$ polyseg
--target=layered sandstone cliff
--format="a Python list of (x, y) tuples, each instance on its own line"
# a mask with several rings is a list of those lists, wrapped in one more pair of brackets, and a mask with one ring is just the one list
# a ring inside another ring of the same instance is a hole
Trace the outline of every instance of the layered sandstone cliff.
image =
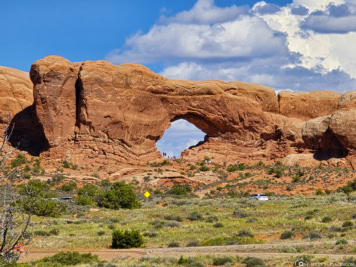
[[(170, 80), (154, 73), (145, 67), (133, 64), (125, 64), (117, 66), (105, 61), (72, 63), (62, 57), (50, 56), (35, 62), (31, 67), (30, 76), (34, 86), (34, 104), (31, 97), (18, 97), (17, 103), (27, 102), (11, 109), (16, 115), (12, 121), (26, 122), (19, 128), (15, 127), (17, 140), (24, 143), (31, 142), (21, 149), (27, 150), (31, 148), (33, 154), (44, 152), (43, 155), (52, 158), (68, 158), (75, 163), (98, 165), (112, 167), (119, 163), (136, 164), (160, 158), (155, 145), (173, 121), (179, 119), (185, 119), (206, 133), (205, 142), (194, 148), (185, 151), (182, 156), (187, 159), (198, 159), (208, 155), (218, 161), (272, 161), (287, 158), (287, 162), (298, 163), (298, 159), (307, 159), (307, 163), (316, 164), (323, 162), (356, 167), (354, 156), (356, 149), (356, 92), (350, 92), (343, 95), (327, 91), (318, 91), (307, 93), (282, 92), (277, 96), (272, 88), (242, 82)], [(5, 100), (11, 94), (6, 92), (6, 86), (0, 83), (0, 92), (7, 95), (0, 100), (10, 104)], [(26, 78), (26, 89), (31, 86)], [(1, 108), (1, 113), (7, 109)]]

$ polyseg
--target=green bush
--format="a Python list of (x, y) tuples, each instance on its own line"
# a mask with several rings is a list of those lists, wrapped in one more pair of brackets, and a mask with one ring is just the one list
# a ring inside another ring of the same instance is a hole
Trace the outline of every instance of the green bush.
[(99, 236), (101, 236), (105, 235), (105, 231), (101, 230), (97, 232), (98, 237)]
[(328, 216), (325, 216), (322, 220), (323, 223), (327, 223), (332, 221), (332, 218)]
[(189, 184), (185, 183), (186, 184), (181, 184), (175, 183), (171, 189), (167, 191), (168, 194), (184, 196), (191, 192), (192, 190)]
[(10, 167), (12, 168), (16, 168), (22, 165), (27, 163), (27, 159), (26, 159), (25, 155), (24, 155), (20, 153), (20, 154), (16, 155), (18, 156), (10, 162)]
[(36, 262), (37, 263), (44, 263), (49, 264), (46, 266), (58, 266), (55, 264), (60, 264), (66, 266), (71, 266), (81, 264), (87, 264), (100, 263), (100, 260), (99, 260), (97, 255), (93, 255), (90, 253), (85, 253), (81, 254), (77, 252), (61, 252), (53, 256), (47, 257), (46, 257), (41, 260)]
[(248, 214), (245, 212), (238, 209), (235, 209), (232, 216), (235, 218), (243, 218), (248, 217)]
[(259, 258), (253, 257), (247, 257), (241, 262), (246, 265), (244, 266), (247, 267), (262, 267), (266, 266), (263, 261)]
[(347, 240), (343, 239), (339, 239), (341, 240), (337, 240), (335, 244), (338, 245), (346, 245), (348, 243)]
[(94, 200), (89, 196), (85, 195), (78, 195), (75, 199), (75, 204), (85, 206), (90, 206), (94, 204)]
[(53, 229), (49, 231), (49, 235), (55, 235), (55, 236), (59, 235), (59, 230), (57, 229)]
[(321, 189), (317, 189), (315, 192), (315, 195), (320, 195), (320, 196), (324, 195), (324, 193)]
[(342, 225), (342, 227), (353, 227), (353, 222), (351, 221), (345, 221)]
[(64, 160), (62, 164), (63, 168), (71, 168), (71, 163), (66, 160)]
[(218, 220), (219, 220), (217, 216), (209, 216), (206, 220), (206, 222), (211, 223), (218, 222)]
[(23, 184), (19, 185), (19, 191), (18, 189), (19, 194), (27, 196), (43, 197), (46, 190), (49, 190), (49, 186), (45, 183), (43, 183), (39, 180), (37, 179), (33, 179), (35, 180), (30, 180), (27, 184)]
[(227, 171), (230, 172), (234, 172), (238, 170), (239, 169), (237, 165), (235, 164), (231, 164), (227, 167)]
[(47, 232), (43, 230), (38, 230), (34, 232), (34, 235), (37, 236), (47, 236), (51, 235)]
[(169, 215), (163, 217), (165, 218), (163, 219), (168, 220), (180, 222), (183, 222), (183, 218), (179, 216)]
[(214, 258), (213, 262), (213, 266), (224, 266), (228, 263), (232, 263), (233, 262), (231, 257), (224, 256), (226, 257), (222, 257)]
[(285, 231), (281, 234), (280, 239), (291, 239), (295, 237), (295, 236), (294, 232), (290, 231)]
[(144, 242), (142, 236), (139, 231), (135, 230), (128, 231), (128, 230), (123, 231), (119, 230), (114, 230), (112, 234), (112, 248), (116, 249), (121, 248), (137, 248), (142, 246)]
[(216, 223), (212, 226), (214, 226), (214, 228), (221, 228), (225, 226), (221, 223)]
[(77, 184), (74, 182), (69, 182), (71, 183), (63, 184), (60, 188), (60, 190), (62, 191), (69, 192), (73, 192), (76, 188), (77, 190)]
[(112, 185), (112, 186), (110, 190), (106, 191), (103, 195), (101, 199), (99, 197), (98, 202), (99, 206), (111, 209), (121, 209), (119, 208), (127, 209), (131, 209), (140, 208), (140, 202), (136, 199), (136, 194), (131, 185), (126, 184), (123, 182), (117, 182)]
[(193, 240), (195, 241), (191, 241), (186, 244), (186, 247), (197, 247), (201, 245), (200, 242), (201, 241)]
[(199, 168), (200, 171), (205, 172), (210, 170), (209, 166), (208, 168), (205, 164), (203, 165)]
[(320, 234), (316, 232), (311, 232), (305, 237), (308, 238), (311, 240), (320, 239), (322, 238), (321, 234)]
[(197, 212), (193, 211), (195, 212), (193, 212), (186, 218), (191, 221), (196, 221), (201, 220), (203, 219), (202, 215)]
[(237, 235), (237, 236), (242, 237), (254, 237), (254, 235), (252, 234), (250, 230), (244, 229), (240, 231), (239, 232)]
[(58, 203), (54, 200), (49, 200), (41, 198), (35, 198), (25, 197), (17, 202), (17, 204), (22, 206), (26, 212), (39, 216), (50, 217), (59, 217), (64, 211), (65, 213), (66, 208), (63, 204), (59, 203)]
[(167, 247), (171, 248), (176, 247), (180, 247), (180, 244), (178, 242), (172, 241), (174, 242), (169, 243)]

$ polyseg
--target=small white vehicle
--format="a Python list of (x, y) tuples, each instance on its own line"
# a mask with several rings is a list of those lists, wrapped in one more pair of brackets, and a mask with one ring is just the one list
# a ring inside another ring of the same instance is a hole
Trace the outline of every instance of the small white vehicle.
[(267, 195), (263, 194), (252, 194), (254, 195), (250, 195), (249, 198), (251, 200), (266, 201), (270, 200), (269, 199)]

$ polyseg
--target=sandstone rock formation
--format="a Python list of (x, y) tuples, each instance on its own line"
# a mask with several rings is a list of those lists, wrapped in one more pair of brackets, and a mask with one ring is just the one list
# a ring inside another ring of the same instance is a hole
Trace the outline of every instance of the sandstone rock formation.
[(6, 123), (10, 115), (10, 119), (18, 113), (33, 104), (33, 86), (28, 74), (28, 73), (18, 70), (6, 67), (0, 66), (0, 123)]
[[(134, 64), (125, 64), (117, 66), (105, 61), (72, 63), (62, 57), (50, 56), (37, 61), (31, 67), (30, 76), (34, 86), (34, 104), (26, 109), (13, 109), (18, 113), (12, 120), (22, 122), (22, 127), (16, 127), (16, 140), (31, 141), (21, 148), (36, 154), (43, 152), (42, 156), (60, 159), (68, 159), (80, 165), (86, 164), (99, 165), (114, 172), (118, 169), (117, 164), (136, 164), (162, 158), (155, 145), (173, 121), (184, 118), (206, 133), (205, 141), (197, 146), (185, 151), (182, 155), (186, 160), (198, 160), (210, 155), (215, 161), (273, 161), (285, 158), (288, 164), (301, 163), (307, 165), (330, 164), (356, 167), (356, 93), (350, 92), (342, 95), (334, 92), (322, 91), (303, 93), (280, 92), (278, 96), (272, 88), (243, 82), (205, 81), (194, 81), (171, 80), (154, 73), (145, 67)], [(32, 98), (25, 104), (30, 105)], [(28, 131), (32, 127), (36, 130)]]
[(35, 110), (51, 149), (64, 157), (68, 154), (75, 155), (78, 150), (99, 161), (106, 162), (110, 161), (135, 162), (160, 157), (154, 145), (162, 136), (173, 120), (184, 119), (194, 124), (210, 137), (214, 137), (226, 144), (253, 142), (259, 140), (261, 131), (268, 123), (263, 112), (278, 112), (278, 104), (274, 89), (247, 83), (215, 81), (194, 82), (170, 80), (154, 73), (141, 65), (127, 64), (116, 66), (104, 61), (78, 63), (74, 64), (60, 57), (47, 57), (32, 64), (30, 75), (34, 85)]
[(335, 92), (329, 91), (320, 91), (302, 92), (294, 93), (287, 91), (283, 91), (279, 93), (279, 108), (280, 114), (288, 117), (299, 118), (297, 119), (307, 120), (326, 115), (330, 114), (337, 110), (338, 107), (340, 94)]

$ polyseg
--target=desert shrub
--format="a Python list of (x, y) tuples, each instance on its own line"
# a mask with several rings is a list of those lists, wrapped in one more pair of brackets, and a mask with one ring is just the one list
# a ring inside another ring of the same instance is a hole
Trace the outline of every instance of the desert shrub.
[(283, 171), (280, 169), (276, 169), (275, 172), (275, 177), (277, 178), (281, 178), (283, 175)]
[(105, 235), (105, 231), (101, 230), (97, 232), (98, 237), (99, 236), (101, 236)]
[(151, 223), (155, 229), (160, 229), (164, 227), (166, 225), (165, 222), (159, 220), (155, 220), (151, 222)]
[(195, 212), (193, 212), (186, 218), (191, 221), (196, 221), (201, 220), (203, 219), (202, 215), (197, 212), (193, 211)]
[(195, 241), (191, 241), (186, 244), (186, 247), (197, 247), (201, 245), (200, 242), (201, 241), (193, 240)]
[(178, 242), (174, 241), (172, 242), (170, 242), (167, 247), (171, 248), (176, 247), (180, 247), (180, 244)]
[(173, 227), (179, 227), (180, 225), (178, 222), (174, 221), (170, 221), (166, 223), (167, 226), (172, 228)]
[(163, 217), (165, 218), (163, 219), (168, 220), (180, 222), (183, 222), (183, 218), (179, 216), (169, 215)]
[(306, 215), (304, 219), (306, 220), (310, 220), (314, 217), (311, 215), (307, 215), (307, 217)]
[(322, 220), (323, 223), (327, 223), (332, 221), (332, 218), (328, 216), (325, 216)]
[(88, 196), (94, 199), (97, 195), (99, 190), (95, 185), (89, 184), (84, 186), (78, 190), (78, 195), (83, 196)]
[(22, 206), (26, 212), (39, 216), (48, 217), (58, 217), (63, 213), (66, 211), (66, 207), (61, 203), (59, 203), (54, 200), (49, 200), (41, 198), (35, 198), (25, 197), (17, 202), (17, 204)]
[(102, 181), (101, 179), (100, 186), (104, 188), (106, 187), (109, 187), (113, 184), (107, 179), (103, 179)]
[(218, 222), (218, 217), (216, 216), (209, 216), (206, 220), (206, 222), (211, 223)]
[(214, 258), (213, 262), (213, 266), (223, 266), (227, 264), (228, 263), (232, 263), (233, 261), (231, 257), (230, 257), (224, 256), (226, 257), (222, 257)]
[(110, 218), (110, 221), (113, 223), (119, 223), (120, 221), (120, 219), (118, 218)]
[(231, 164), (227, 167), (227, 171), (230, 172), (234, 172), (238, 170), (238, 166), (235, 164)]
[(242, 237), (254, 237), (254, 235), (252, 234), (250, 230), (244, 229), (240, 231), (239, 232), (237, 235), (237, 236)]
[(153, 167), (160, 167), (172, 165), (172, 163), (167, 160), (163, 160), (162, 162), (158, 163), (151, 163), (150, 166)]
[(50, 234), (46, 231), (42, 230), (38, 230), (34, 232), (34, 235), (37, 236), (49, 236)]
[(321, 234), (320, 234), (316, 232), (313, 231), (309, 233), (305, 238), (309, 238), (311, 240), (320, 239), (322, 238)]
[(257, 218), (249, 218), (249, 220), (248, 218), (246, 222), (249, 223), (254, 223), (258, 221)]
[(320, 195), (320, 196), (324, 195), (324, 193), (321, 189), (317, 189), (315, 192), (315, 195)]
[(341, 240), (337, 240), (335, 244), (338, 245), (346, 245), (348, 243), (347, 240), (343, 239), (339, 239)]
[(111, 189), (105, 192), (102, 197), (98, 199), (98, 204), (99, 206), (111, 209), (118, 209), (122, 208), (127, 209), (132, 209), (139, 208), (140, 206), (140, 202), (136, 199), (136, 194), (131, 185), (126, 184), (122, 182), (117, 182), (113, 184)]
[(20, 153), (20, 154), (17, 155), (15, 159), (13, 159), (10, 163), (10, 167), (12, 168), (16, 168), (22, 165), (27, 163), (27, 159), (26, 159), (25, 155)]
[(59, 230), (57, 229), (53, 229), (49, 231), (49, 235), (55, 235), (55, 236), (59, 235)]
[(238, 209), (235, 209), (233, 213), (233, 217), (236, 218), (243, 218), (248, 217), (248, 214), (245, 212)]
[(19, 191), (18, 189), (19, 194), (27, 196), (43, 197), (44, 195), (45, 190), (48, 190), (49, 188), (49, 187), (46, 183), (42, 183), (40, 180), (36, 179), (30, 181), (26, 184), (19, 185)]
[(158, 236), (159, 235), (155, 232), (145, 232), (143, 235), (143, 236), (153, 238)]
[(343, 230), (339, 227), (335, 226), (331, 226), (329, 229), (330, 232), (340, 232)]
[(342, 225), (342, 227), (346, 228), (347, 227), (353, 227), (353, 222), (351, 221), (345, 221)]
[(116, 249), (119, 248), (137, 248), (142, 246), (144, 242), (142, 236), (139, 231), (135, 230), (128, 231), (128, 230), (123, 231), (119, 230), (114, 230), (112, 234), (112, 248)]
[(295, 236), (294, 232), (290, 231), (285, 231), (281, 234), (280, 239), (290, 239), (295, 237)]
[(221, 228), (225, 226), (221, 223), (216, 223), (212, 226), (214, 226), (214, 228)]
[(75, 199), (75, 204), (83, 206), (89, 206), (94, 204), (94, 200), (89, 196), (85, 195), (78, 195)]
[(47, 257), (46, 257), (35, 263), (44, 263), (49, 264), (46, 266), (56, 266), (56, 264), (61, 264), (65, 266), (69, 266), (81, 264), (85, 264), (100, 263), (100, 260), (99, 260), (97, 255), (93, 255), (90, 253), (85, 253), (81, 254), (77, 252), (61, 252), (53, 256)]
[(185, 183), (186, 184), (181, 184), (175, 183), (172, 188), (167, 191), (168, 194), (183, 196), (184, 196), (191, 192), (192, 190), (189, 184)]
[(253, 257), (247, 257), (241, 262), (246, 265), (244, 266), (247, 267), (262, 267), (266, 266), (263, 261), (259, 258)]
[(205, 172), (210, 170), (209, 166), (208, 168), (205, 164), (203, 165), (199, 168), (200, 171)]
[(77, 184), (74, 182), (69, 182), (71, 183), (63, 184), (60, 188), (60, 190), (66, 192), (72, 192), (77, 188)]

